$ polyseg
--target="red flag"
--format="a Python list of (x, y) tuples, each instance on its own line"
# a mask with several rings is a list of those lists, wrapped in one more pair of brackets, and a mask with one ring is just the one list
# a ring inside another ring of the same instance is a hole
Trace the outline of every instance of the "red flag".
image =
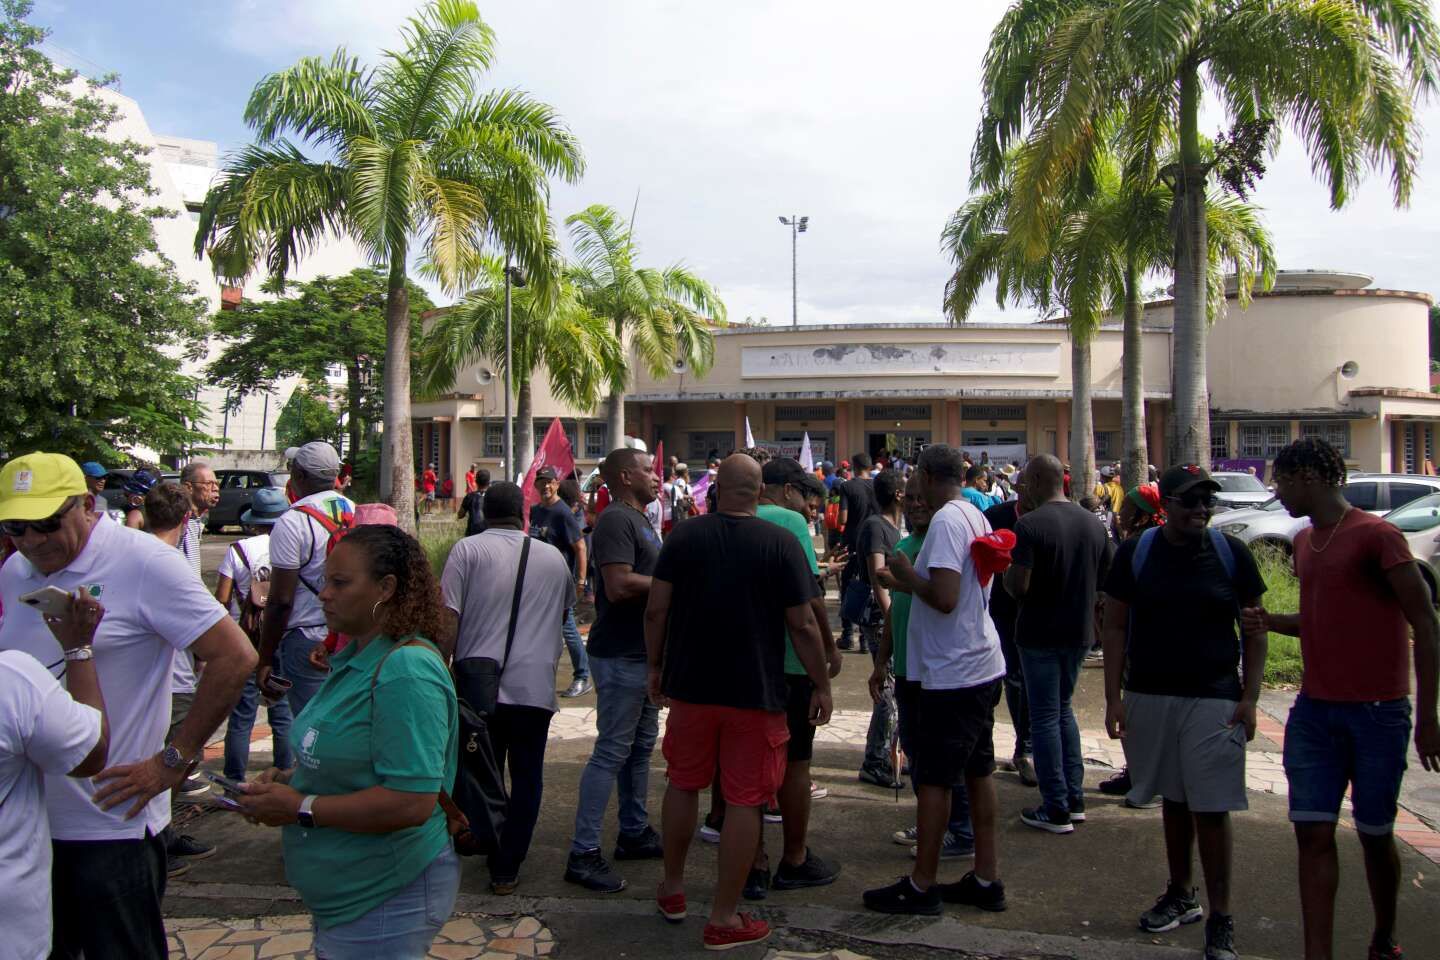
[(664, 463), (663, 444), (663, 439), (656, 444), (653, 462), (653, 470), (656, 476), (663, 480), (663, 467)]
[(530, 508), (540, 500), (534, 485), (535, 476), (540, 469), (547, 466), (553, 468), (559, 478), (563, 480), (573, 472), (575, 464), (573, 451), (559, 419), (554, 418), (525, 476), (523, 486), (525, 513), (524, 523), (527, 530)]

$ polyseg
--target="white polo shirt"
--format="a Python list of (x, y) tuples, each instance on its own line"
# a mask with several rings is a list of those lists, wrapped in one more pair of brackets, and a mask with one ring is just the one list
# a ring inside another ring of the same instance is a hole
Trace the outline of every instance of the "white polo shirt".
[(72, 700), (55, 679), (32, 655), (19, 651), (0, 651), (0, 888), (6, 892), (0, 899), (0, 928), (4, 933), (0, 956), (26, 959), (48, 955), (51, 944), (51, 844), (45, 816), (45, 774), (64, 776), (82, 762), (98, 742), (101, 729), (100, 711)]
[(913, 568), (927, 580), (933, 568), (959, 571), (961, 580), (959, 600), (950, 614), (944, 614), (914, 596), (907, 633), (907, 677), (920, 682), (923, 689), (954, 689), (977, 686), (1005, 675), (1005, 666), (998, 635), (988, 611), (989, 586), (981, 588), (970, 549), (973, 540), (992, 531), (983, 514), (966, 500), (956, 499), (935, 513)]
[(327, 502), (333, 499), (342, 500), (353, 511), (353, 504), (335, 492), (326, 490), (300, 499), (273, 524), (270, 537), (270, 559), (272, 568), (298, 571), (301, 581), (297, 583), (286, 630), (301, 629), (307, 638), (315, 642), (323, 641), (329, 631), (318, 599), (318, 591), (324, 588), (326, 551), (330, 535), (321, 523), (294, 507), (311, 506), (325, 512)]
[[(181, 553), (150, 534), (111, 523), (96, 522), (85, 547), (66, 569), (49, 576), (39, 573), (21, 554), (14, 554), (0, 571), (0, 596), (7, 614), (0, 628), (0, 650), (25, 650), (62, 679), (65, 667), (61, 649), (36, 609), (19, 602), (19, 596), (50, 584), (67, 591), (85, 587), (106, 609), (94, 639), (95, 664), (110, 721), (109, 766), (142, 761), (162, 750), (170, 718), (170, 683), (173, 658), (227, 614), (205, 587)], [(106, 811), (90, 802), (97, 788), (91, 781), (49, 775), (46, 788), (52, 836), (64, 840), (140, 839), (148, 829), (157, 835), (170, 821), (170, 792), (155, 796), (142, 814), (125, 821), (126, 803)]]
[[(230, 578), (233, 583), (230, 602), (230, 615), (238, 621), (242, 611), (241, 602), (249, 594), (251, 581), (254, 573), (261, 573), (263, 582), (269, 579), (270, 558), (269, 553), (270, 534), (266, 533), (238, 541), (229, 547), (220, 561), (217, 570), (217, 576)], [(244, 560), (237, 556), (236, 547), (243, 551)]]

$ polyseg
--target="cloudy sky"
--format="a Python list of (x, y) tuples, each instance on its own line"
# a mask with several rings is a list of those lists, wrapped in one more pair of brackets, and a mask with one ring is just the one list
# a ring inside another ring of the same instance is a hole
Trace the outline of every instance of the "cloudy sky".
[[(628, 215), (639, 194), (637, 232), (644, 260), (657, 265), (681, 259), (719, 287), (732, 318), (788, 323), (791, 315), (790, 233), (777, 215), (808, 214), (811, 230), (799, 239), (799, 322), (938, 321), (947, 265), (937, 243), (943, 222), (965, 200), (970, 146), (978, 115), (979, 63), (991, 29), (1008, 0), (875, 4), (747, 0), (703, 4), (678, 0), (497, 0), (480, 6), (498, 36), (498, 61), (488, 84), (521, 87), (555, 105), (581, 140), (589, 169), (582, 183), (553, 189), (556, 220), (592, 203), (611, 204)], [(52, 30), (52, 49), (81, 69), (116, 73), (158, 133), (213, 140), (230, 150), (248, 141), (242, 107), (257, 78), (308, 54), (327, 54), (339, 44), (368, 59), (395, 42), (406, 0), (219, 0), (136, 4), (94, 0), (39, 0), (33, 19)], [(1256, 200), (1265, 209), (1283, 268), (1344, 268), (1369, 273), (1383, 287), (1440, 292), (1435, 255), (1440, 238), (1440, 106), (1422, 108), (1427, 134), (1419, 187), (1409, 209), (1393, 210), (1385, 176), (1375, 176), (1344, 211), (1330, 212), (1327, 192), (1310, 176), (1308, 157), (1291, 142), (1273, 162)], [(1024, 309), (998, 313), (990, 300), (976, 319), (1028, 320)]]

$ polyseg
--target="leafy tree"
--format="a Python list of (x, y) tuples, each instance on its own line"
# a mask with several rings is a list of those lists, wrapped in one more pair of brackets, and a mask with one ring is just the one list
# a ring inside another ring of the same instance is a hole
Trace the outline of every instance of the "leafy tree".
[(0, 319), (0, 458), (42, 449), (116, 462), (134, 445), (169, 452), (207, 439), (198, 429), (197, 381), (182, 374), (182, 361), (204, 347), (206, 304), (177, 274), (158, 246), (151, 219), (171, 215), (144, 205), (153, 194), (142, 148), (132, 142), (115, 142), (104, 135), (119, 113), (90, 88), (77, 92), (74, 73), (57, 69), (37, 48), (45, 33), (25, 21), (30, 4), (6, 0), (0, 6)]
[(1440, 367), (1440, 305), (1431, 305), (1429, 313), (1429, 352), (1432, 371)]
[[(714, 362), (714, 341), (709, 324), (725, 324), (725, 306), (712, 286), (679, 262), (661, 270), (637, 265), (632, 227), (612, 208), (596, 204), (566, 219), (577, 260), (569, 273), (589, 311), (610, 321), (616, 337), (627, 342), (653, 377), (669, 376), (677, 360), (686, 363), (696, 374), (704, 374)], [(624, 395), (629, 369), (612, 382), (608, 413), (610, 445), (619, 446), (624, 438)]]
[[(985, 107), (972, 165), (985, 178), (997, 177), (1007, 146), (1029, 135), (1038, 146), (1015, 188), (1018, 196), (1041, 198), (1078, 171), (1106, 128), (1095, 121), (1119, 103), (1125, 106), (1120, 142), (1128, 182), (1144, 185), (1160, 179), (1174, 195), (1175, 319), (1172, 343), (1173, 397), (1169, 451), (1171, 461), (1209, 463), (1209, 412), (1205, 362), (1209, 311), (1207, 204), (1212, 176), (1242, 194), (1263, 171), (1263, 154), (1279, 146), (1279, 122), (1290, 126), (1309, 152), (1315, 173), (1329, 184), (1332, 208), (1343, 207), (1368, 167), (1388, 165), (1396, 204), (1408, 203), (1420, 152), (1413, 100), (1434, 92), (1440, 60), (1440, 32), (1427, 4), (1407, 0), (1017, 0), (994, 31), (984, 64)], [(1200, 105), (1207, 91), (1220, 104), (1231, 127), (1220, 148), (1207, 158), (1199, 126)], [(1040, 202), (1017, 205), (1009, 228), (1030, 245), (1042, 245), (1049, 231)], [(1178, 149), (1176, 162), (1164, 163), (1167, 137), (1173, 131)]]
[[(235, 406), (249, 393), (270, 391), (279, 380), (297, 376), (310, 383), (324, 383), (330, 366), (343, 364), (348, 378), (344, 399), (348, 410), (348, 448), (352, 457), (361, 451), (364, 426), (379, 419), (381, 402), (377, 373), (384, 363), (386, 344), (385, 305), (388, 291), (385, 272), (365, 267), (340, 277), (322, 277), (279, 291), (287, 295), (275, 300), (248, 300), (215, 316), (215, 334), (227, 343), (208, 369), (214, 384), (229, 391)], [(406, 295), (412, 337), (420, 333), (420, 314), (434, 307), (422, 288), (407, 282)]]
[[(300, 256), (333, 233), (348, 233), (387, 274), (384, 406), (387, 483), (381, 488), (408, 529), (413, 523), (413, 445), (411, 429), (410, 336), (407, 272), (412, 253), (427, 259), (449, 292), (464, 289), (484, 247), (499, 243), (538, 279), (549, 269), (553, 239), (547, 209), (549, 175), (575, 181), (583, 168), (579, 146), (550, 107), (517, 90), (477, 94), (480, 76), (494, 60), (494, 37), (472, 0), (435, 0), (408, 22), (397, 48), (386, 52), (379, 67), (366, 67), (341, 48), (327, 61), (312, 56), (259, 81), (244, 114), (257, 139), (229, 163), (202, 208), (196, 239), (196, 255), (210, 254), (219, 274), (239, 278), (262, 260), (271, 276), (284, 276)], [(313, 157), (287, 138), (292, 135), (309, 144)]]
[(275, 442), (277, 451), (318, 439), (337, 442), (342, 431), (335, 407), (331, 405), (328, 387), (322, 382), (297, 385), (277, 418), (275, 426)]

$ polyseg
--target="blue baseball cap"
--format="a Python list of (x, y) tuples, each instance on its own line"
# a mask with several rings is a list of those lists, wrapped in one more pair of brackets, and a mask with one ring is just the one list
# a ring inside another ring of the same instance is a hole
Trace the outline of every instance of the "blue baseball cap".
[(108, 469), (98, 462), (94, 461), (87, 461), (81, 464), (81, 471), (86, 477), (95, 478), (103, 478), (109, 473)]

